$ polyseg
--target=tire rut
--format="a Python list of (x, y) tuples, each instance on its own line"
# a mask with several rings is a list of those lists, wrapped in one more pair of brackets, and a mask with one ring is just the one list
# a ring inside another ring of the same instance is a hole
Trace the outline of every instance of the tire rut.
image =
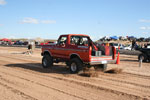
[[(132, 98), (141, 99), (147, 99), (140, 96), (135, 95), (122, 92), (115, 90), (110, 89), (101, 87), (97, 85), (93, 85), (93, 84), (87, 82), (83, 82), (75, 80), (64, 78), (53, 76), (45, 75), (41, 75), (45, 77), (50, 77), (54, 79), (61, 80), (67, 82), (73, 83), (86, 87), (88, 87), (100, 90), (107, 92), (114, 93), (114, 94), (128, 96)], [(41, 84), (42, 86), (44, 85), (42, 84)], [(29, 73), (31, 74), (30, 71)], [(27, 80), (26, 78), (25, 80)], [(30, 81), (29, 79), (28, 81)], [(46, 87), (48, 87), (47, 85)]]
[[(11, 59), (21, 60), (21, 61), (24, 61), (28, 63), (32, 61), (32, 63), (39, 63), (39, 60), (37, 60), (36, 61), (31, 59), (29, 60), (29, 59), (22, 59), (22, 58), (18, 58), (19, 57), (1, 56), (1, 57), (10, 58)], [(130, 77), (131, 75), (135, 77), (138, 77), (138, 78), (140, 77), (141, 78), (143, 79), (144, 78), (144, 79), (150, 79), (150, 76), (140, 75), (139, 74), (127, 73), (127, 72), (123, 72), (125, 77), (127, 77), (127, 75)], [(101, 74), (105, 76), (110, 76), (111, 78), (112, 76), (109, 75), (106, 75), (106, 74)], [(37, 66), (36, 64), (35, 65), (34, 67), (39, 67), (42, 68), (42, 66)], [(31, 67), (33, 67), (33, 65)], [(40, 62), (41, 63), (41, 62)], [(27, 65), (27, 64), (26, 64)], [(30, 66), (30, 65), (29, 66)]]
[[(139, 99), (143, 97), (140, 97), (135, 95), (129, 94), (122, 92), (114, 90), (101, 87), (100, 86), (92, 85), (89, 83), (84, 82), (80, 82), (76, 80), (72, 80), (64, 78), (57, 77), (53, 76), (45, 75), (43, 76), (50, 77), (51, 77), (55, 79), (66, 81), (78, 84), (79, 85), (83, 85), (81, 86), (95, 88), (101, 90), (105, 90), (103, 91), (114, 93), (120, 95), (118, 94), (130, 96), (132, 97), (132, 96), (136, 98), (140, 98)], [(16, 58), (15, 59), (17, 60), (26, 61), (30, 62), (28, 61), (32, 62), (29, 60), (24, 60)], [(12, 57), (8, 57), (13, 59), (15, 58)], [(26, 66), (29, 66), (25, 64), (23, 64)], [(32, 65), (31, 67), (33, 67)], [(27, 72), (29, 72), (28, 70)], [(30, 73), (31, 73), (31, 72), (30, 71)], [(144, 99), (145, 98), (143, 98), (143, 99)]]
[(14, 89), (14, 88), (2, 83), (1, 81), (0, 84), (0, 85), (4, 87), (5, 87), (10, 90), (14, 93), (18, 95), (21, 95), (22, 97), (23, 98), (33, 100), (39, 100), (26, 94), (16, 89)]
[[(99, 78), (103, 78), (105, 80), (110, 80), (115, 82), (126, 83), (124, 84), (129, 84), (142, 87), (145, 88), (150, 88), (150, 86), (147, 86), (139, 84), (134, 83), (121, 80), (113, 79), (107, 78), (106, 76), (105, 78), (101, 77)], [(33, 64), (32, 66), (27, 64), (23, 64), (26, 66), (33, 67), (34, 66), (35, 67), (36, 66), (37, 66), (36, 64), (35, 66)], [(140, 74), (141, 78), (143, 78), (143, 77), (146, 79), (149, 77), (146, 76), (146, 78), (145, 77), (145, 76), (144, 76), (141, 76)], [(102, 74), (102, 75), (107, 76), (107, 75)], [(126, 75), (127, 74), (123, 75), (126, 76)], [(26, 59), (25, 61), (27, 61)], [(39, 65), (38, 67), (40, 67)], [(112, 78), (112, 76), (110, 77)], [(11, 57), (10, 56), (10, 58), (11, 58)], [(17, 58), (17, 60), (18, 60), (18, 59)], [(20, 60), (20, 59), (19, 58), (19, 60)], [(135, 75), (134, 74), (134, 76), (135, 76)], [(138, 76), (139, 77), (139, 74)], [(137, 77), (137, 76), (136, 76), (136, 77)]]
[[(51, 87), (37, 82), (24, 78), (10, 74), (0, 71), (1, 73), (6, 74), (11, 76), (16, 77), (20, 79), (22, 79), (29, 82), (42, 86), (56, 91), (60, 92), (73, 97), (83, 100), (87, 100), (87, 99), (74, 95), (66, 92), (58, 89), (56, 88)], [(6, 80), (4, 77), (3, 79), (1, 75), (0, 74), (0, 79), (8, 83), (16, 85), (17, 84), (9, 80)]]

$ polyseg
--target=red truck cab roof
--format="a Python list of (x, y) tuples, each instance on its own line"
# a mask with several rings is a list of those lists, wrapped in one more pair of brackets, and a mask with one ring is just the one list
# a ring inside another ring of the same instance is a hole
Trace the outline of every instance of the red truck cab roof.
[(64, 34), (60, 36), (85, 36), (90, 37), (88, 35), (82, 34)]

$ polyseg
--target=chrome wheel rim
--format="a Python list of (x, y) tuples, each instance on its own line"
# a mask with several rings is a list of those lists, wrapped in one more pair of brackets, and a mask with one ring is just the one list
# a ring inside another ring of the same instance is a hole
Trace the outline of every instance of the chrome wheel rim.
[(43, 61), (43, 65), (46, 66), (47, 66), (47, 61), (46, 57)]
[(144, 61), (142, 60), (144, 60), (144, 56), (142, 54), (139, 59), (140, 60)]
[(71, 65), (71, 69), (74, 73), (77, 69), (77, 65), (74, 63), (72, 63)]

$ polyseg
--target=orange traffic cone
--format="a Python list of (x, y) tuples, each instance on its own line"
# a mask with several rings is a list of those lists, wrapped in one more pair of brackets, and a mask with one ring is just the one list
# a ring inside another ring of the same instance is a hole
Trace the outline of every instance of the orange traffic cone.
[(119, 59), (120, 53), (118, 51), (118, 54), (116, 64), (120, 64), (120, 57)]

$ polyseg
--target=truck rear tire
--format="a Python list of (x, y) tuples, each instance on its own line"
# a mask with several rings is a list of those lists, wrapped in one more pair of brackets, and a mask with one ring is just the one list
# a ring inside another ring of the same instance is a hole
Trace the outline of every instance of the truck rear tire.
[(44, 55), (42, 59), (42, 64), (43, 68), (46, 68), (54, 66), (53, 65), (53, 61), (52, 57), (48, 55)]
[(83, 64), (78, 58), (74, 58), (72, 59), (71, 60), (69, 66), (70, 73), (74, 74), (77, 73), (83, 69)]

